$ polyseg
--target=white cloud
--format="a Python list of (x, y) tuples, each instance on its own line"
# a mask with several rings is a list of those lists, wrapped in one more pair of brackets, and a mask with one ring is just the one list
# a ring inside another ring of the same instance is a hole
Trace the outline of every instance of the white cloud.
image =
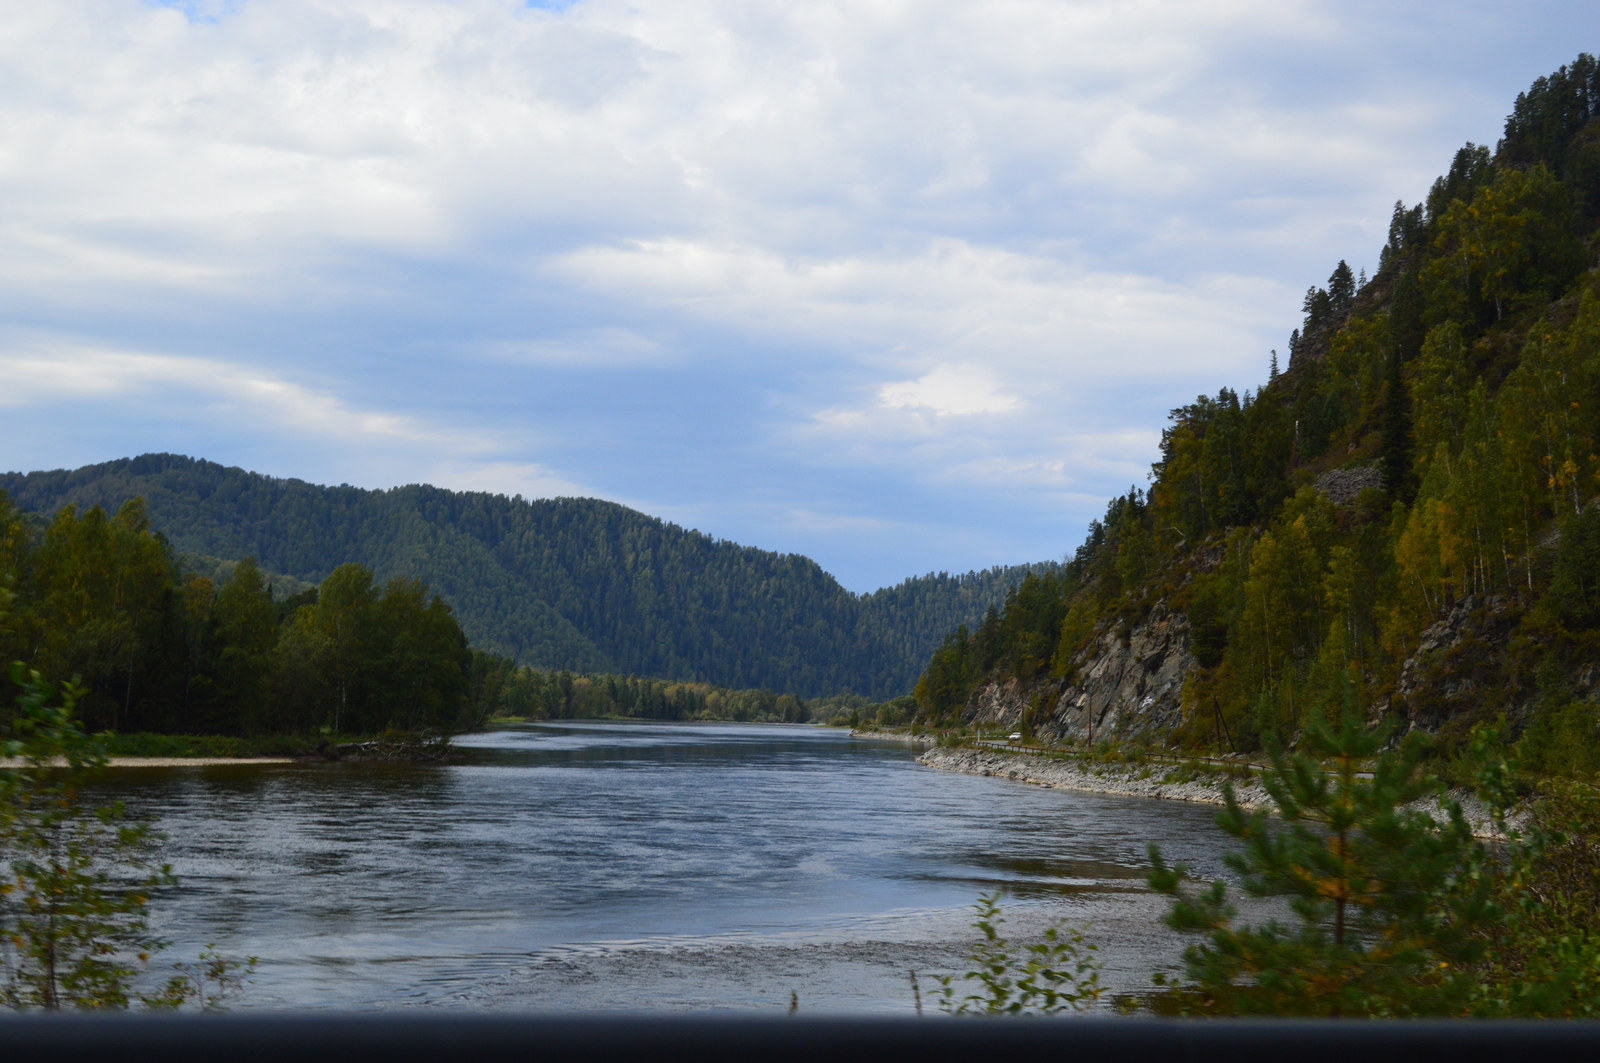
[(927, 409), (940, 416), (1007, 412), (1021, 405), (1016, 396), (1001, 394), (998, 384), (987, 370), (968, 364), (953, 366), (941, 366), (915, 380), (886, 385), (879, 391), (879, 401), (886, 407), (907, 407)]
[[(11, 433), (81, 401), (106, 401), (97, 439), (155, 440), (187, 424), (208, 444), (246, 435), (374, 484), (424, 478), (526, 493), (588, 489), (686, 512), (708, 493), (775, 496), (747, 523), (709, 530), (761, 542), (801, 511), (819, 529), (831, 512), (865, 536), (896, 507), (946, 513), (934, 540), (1049, 555), (1039, 539), (1015, 539), (1007, 512), (1048, 496), (1064, 539), (1152, 457), (1162, 410), (1203, 390), (1254, 384), (1295, 320), (1300, 293), (1342, 257), (1371, 268), (1393, 199), (1419, 197), (1461, 140), (1492, 140), (1514, 93), (1562, 60), (1593, 16), (1579, 0), (1531, 0), (1529, 5), (1193, 0), (821, 0), (805, 2), (583, 0), (556, 12), (508, 0), (190, 0), (177, 8), (135, 0), (58, 0), (14, 7), (0, 23), (0, 331), (53, 338), (0, 355)], [(907, 570), (960, 565), (930, 556)], [(992, 506), (962, 504), (981, 485)]]
[(461, 455), (493, 450), (496, 444), (485, 435), (435, 427), (410, 416), (355, 406), (326, 391), (290, 381), (259, 368), (220, 360), (39, 342), (30, 349), (0, 350), (0, 376), (8, 385), (0, 394), (0, 406), (33, 407), (48, 403), (105, 402), (159, 406), (170, 413), (187, 408), (211, 420), (270, 426), (328, 440), (374, 439), (394, 443), (446, 448)]

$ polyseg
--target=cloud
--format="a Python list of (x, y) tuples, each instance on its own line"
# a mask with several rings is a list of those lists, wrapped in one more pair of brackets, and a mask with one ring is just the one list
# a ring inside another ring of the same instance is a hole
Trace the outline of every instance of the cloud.
[(939, 416), (1005, 412), (1019, 407), (1020, 401), (1014, 396), (1001, 394), (993, 377), (986, 369), (968, 364), (955, 366), (941, 366), (915, 380), (886, 385), (879, 391), (879, 400), (885, 407), (902, 407), (925, 408)]
[(16, 7), (1, 26), (0, 335), (22, 338), (0, 349), (1, 446), (48, 465), (93, 448), (199, 448), (271, 471), (379, 486), (428, 478), (471, 489), (600, 494), (695, 519), (712, 533), (815, 554), (862, 589), (916, 571), (1062, 554), (1103, 502), (1153, 461), (1163, 412), (1199, 392), (1255, 384), (1296, 319), (1300, 293), (1341, 258), (1372, 267), (1393, 199), (1417, 200), (1461, 140), (1492, 141), (1512, 97), (1592, 31), (1591, 4), (1321, 0), (1029, 0), (806, 3), (458, 0), (64, 0)]
[(352, 405), (331, 393), (285, 379), (260, 368), (218, 360), (56, 344), (40, 343), (31, 349), (0, 351), (0, 375), (9, 385), (0, 393), (0, 406), (27, 408), (52, 403), (95, 402), (198, 409), (211, 419), (263, 425), (330, 440), (375, 439), (387, 442), (447, 448), (456, 453), (485, 452), (495, 446), (485, 435), (437, 428), (410, 416)]

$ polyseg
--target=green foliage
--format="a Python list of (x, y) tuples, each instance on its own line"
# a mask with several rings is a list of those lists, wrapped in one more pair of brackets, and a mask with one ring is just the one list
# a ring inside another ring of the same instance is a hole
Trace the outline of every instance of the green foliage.
[[(1100, 961), (1093, 955), (1097, 946), (1085, 943), (1083, 932), (1062, 922), (1045, 930), (1039, 940), (1016, 951), (1013, 943), (1000, 936), (999, 926), (1004, 922), (998, 892), (981, 896), (974, 906), (979, 915), (973, 925), (984, 936), (967, 957), (974, 966), (958, 978), (952, 975), (938, 977), (941, 988), (934, 992), (941, 1010), (952, 1015), (1048, 1015), (1091, 1009), (1103, 992), (1099, 982)], [(978, 991), (961, 996), (965, 983), (977, 983)]]
[(1592, 703), (1571, 703), (1546, 707), (1537, 712), (1525, 730), (1517, 746), (1518, 757), (1522, 765), (1540, 777), (1553, 778), (1592, 778), (1600, 769), (1600, 706)]
[(1600, 111), (1600, 64), (1587, 52), (1553, 74), (1536, 80), (1527, 92), (1518, 95), (1512, 113), (1508, 116), (1499, 154), (1506, 164), (1521, 167), (1543, 164), (1579, 193), (1580, 211), (1586, 217), (1600, 216), (1600, 171), (1597, 167), (1589, 123)]
[(1553, 568), (1547, 599), (1559, 620), (1569, 628), (1582, 629), (1600, 626), (1600, 506), (1590, 504), (1579, 514), (1565, 521)]
[(913, 696), (903, 696), (877, 705), (874, 710), (873, 719), (879, 726), (899, 726), (912, 722), (920, 705)]
[(107, 756), (115, 757), (185, 757), (232, 758), (274, 756), (303, 756), (315, 752), (316, 742), (305, 736), (285, 735), (257, 735), (247, 736), (225, 735), (161, 734), (137, 732), (133, 733), (109, 733), (99, 737)]
[(1557, 295), (1585, 266), (1584, 250), (1572, 230), (1572, 213), (1569, 193), (1542, 162), (1526, 171), (1506, 167), (1495, 172), (1494, 180), (1481, 184), (1469, 199), (1456, 199), (1436, 222), (1435, 253), (1423, 274), (1435, 318), (1445, 316), (1482, 323), (1489, 309), (1495, 322), (1519, 307), (1541, 305)]
[(702, 683), (688, 683), (609, 674), (585, 675), (528, 668), (505, 658), (474, 652), (470, 680), (470, 721), (477, 726), (497, 717), (527, 720), (613, 717), (652, 720), (722, 720), (752, 722), (801, 722), (830, 719), (867, 707), (867, 701), (857, 696), (841, 696), (807, 701), (766, 690), (731, 690)]
[(1414, 493), (1412, 423), (1410, 395), (1402, 374), (1403, 358), (1398, 344), (1390, 355), (1385, 383), (1381, 421), (1381, 447), (1380, 468), (1385, 491), (1390, 501), (1409, 502)]
[(126, 1009), (134, 997), (132, 981), (152, 952), (164, 944), (149, 931), (148, 904), (151, 891), (175, 881), (167, 867), (151, 863), (151, 852), (160, 839), (149, 823), (127, 820), (120, 803), (89, 809), (77, 796), (83, 783), (106, 763), (99, 743), (81, 730), (73, 711), (82, 689), (67, 683), (58, 691), (38, 675), (15, 666), (12, 679), (23, 691), (4, 738), (3, 753), (21, 765), (0, 770), (0, 854), (6, 869), (0, 889), (0, 956), (5, 978), (0, 997), (12, 1009)]
[[(1498, 730), (1480, 727), (1472, 744), (1480, 794), (1503, 841), (1492, 850), (1471, 838), (1460, 809), (1420, 772), (1417, 751), (1383, 750), (1385, 736), (1347, 718), (1338, 732), (1319, 727), (1304, 755), (1277, 759), (1265, 782), (1283, 822), (1276, 825), (1263, 810), (1247, 817), (1232, 800), (1218, 822), (1247, 843), (1245, 852), (1228, 858), (1247, 893), (1286, 897), (1300, 924), (1237, 928), (1222, 882), (1195, 896), (1183, 891), (1183, 868), (1166, 866), (1153, 846), (1151, 885), (1176, 897), (1168, 923), (1178, 930), (1205, 935), (1205, 942), (1185, 951), (1187, 983), (1157, 978), (1167, 989), (1141, 1003), (1159, 1012), (1215, 1015), (1468, 1016), (1487, 1018), (1594, 1018), (1600, 1011), (1600, 787), (1587, 780), (1551, 781), (1515, 827), (1505, 813), (1518, 798), (1515, 782), (1522, 765), (1505, 757)], [(1445, 817), (1443, 823), (1417, 810), (1412, 802), (1431, 793)], [(1352, 770), (1370, 759), (1370, 780)]]
[(188, 1005), (199, 1011), (213, 1012), (226, 1011), (228, 1002), (242, 994), (253, 980), (249, 977), (254, 971), (259, 958), (251, 956), (242, 961), (231, 960), (219, 953), (214, 942), (203, 949), (194, 963), (178, 962), (171, 966), (175, 972), (155, 994), (143, 998), (147, 1009), (153, 1011), (177, 1011)]
[[(1595, 840), (1600, 837), (1600, 789), (1591, 781), (1552, 782), (1533, 804), (1523, 830), (1505, 830), (1511, 836), (1493, 883), (1501, 917), (1477, 929), (1486, 946), (1484, 960), (1472, 970), (1476, 980), (1471, 1003), (1473, 1014), (1484, 1017), (1600, 1018), (1600, 853)], [(1503, 761), (1490, 767), (1502, 773), (1514, 766)]]
[[(915, 698), (929, 718), (937, 721), (959, 715), (981, 674), (972, 640), (964, 625), (953, 632), (933, 654), (914, 691)], [(997, 627), (997, 621), (992, 625), (986, 620), (986, 627)], [(991, 609), (991, 616), (998, 617), (998, 612)]]
[(141, 499), (128, 500), (110, 519), (97, 506), (80, 515), (72, 505), (62, 509), (34, 539), (14, 508), (0, 496), (1, 579), (12, 589), (14, 608), (0, 639), (9, 653), (28, 661), (43, 675), (88, 677), (96, 692), (83, 694), (77, 709), (90, 724), (115, 731), (229, 734), (306, 731), (325, 726), (340, 730), (448, 728), (463, 722), (469, 660), (465, 639), (449, 607), (417, 580), (397, 577), (381, 585), (360, 565), (343, 565), (309, 593), (276, 603), (259, 567), (250, 557), (231, 565), (220, 589), (207, 577), (182, 571), (165, 539), (151, 528)]
[[(943, 634), (961, 623), (973, 623), (1027, 573), (1055, 566), (1016, 566), (958, 575), (932, 574), (863, 596), (851, 594), (808, 558), (738, 546), (596, 499), (525, 500), (414, 485), (383, 492), (320, 486), (262, 476), (173, 455), (147, 455), (71, 471), (0, 475), (0, 487), (28, 511), (51, 514), (70, 504), (112, 507), (133, 496), (147, 500), (149, 519), (185, 554), (218, 558), (252, 557), (270, 570), (319, 584), (345, 563), (359, 563), (380, 584), (397, 577), (424, 581), (452, 605), (467, 636), (481, 649), (542, 669), (646, 675), (708, 682), (732, 688), (765, 688), (809, 698), (849, 691), (877, 698), (904, 694)], [(97, 661), (140, 618), (112, 615), (85, 653)], [(85, 670), (96, 690), (109, 687)]]
[(1219, 826), (1246, 846), (1225, 860), (1247, 894), (1285, 898), (1297, 922), (1239, 926), (1222, 881), (1195, 895), (1183, 890), (1184, 867), (1166, 865), (1152, 844), (1150, 886), (1176, 898), (1167, 923), (1178, 931), (1205, 935), (1205, 941), (1185, 951), (1185, 978), (1162, 1004), (1187, 1013), (1219, 1015), (1399, 1016), (1458, 1014), (1467, 1004), (1473, 983), (1466, 970), (1484, 955), (1484, 942), (1473, 932), (1499, 915), (1484, 872), (1490, 860), (1456, 804), (1444, 800), (1442, 825), (1412, 803), (1442, 794), (1436, 782), (1421, 770), (1419, 748), (1387, 749), (1388, 731), (1369, 731), (1351, 712), (1335, 728), (1314, 720), (1294, 754), (1274, 753), (1273, 769), (1260, 780), (1275, 804), (1273, 811), (1244, 812), (1229, 786)]

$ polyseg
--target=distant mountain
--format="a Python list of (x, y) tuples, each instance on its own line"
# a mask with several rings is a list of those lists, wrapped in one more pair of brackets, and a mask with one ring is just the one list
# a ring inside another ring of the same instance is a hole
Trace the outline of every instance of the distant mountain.
[(345, 561), (365, 564), (381, 578), (399, 575), (421, 578), (451, 603), (473, 645), (540, 667), (698, 680), (735, 688), (765, 688), (809, 697), (850, 691), (880, 698), (908, 692), (938, 640), (958, 623), (973, 624), (1029, 571), (1052, 569), (1053, 565), (1012, 566), (953, 576), (940, 572), (862, 596), (852, 595), (810, 559), (720, 541), (607, 501), (569, 498), (529, 501), (415, 485), (381, 491), (319, 486), (170, 454), (152, 454), (65, 471), (0, 474), (0, 485), (21, 508), (46, 516), (70, 503), (114, 509), (129, 497), (144, 496), (152, 522), (180, 552), (215, 560), (255, 556), (263, 568), (315, 583)]

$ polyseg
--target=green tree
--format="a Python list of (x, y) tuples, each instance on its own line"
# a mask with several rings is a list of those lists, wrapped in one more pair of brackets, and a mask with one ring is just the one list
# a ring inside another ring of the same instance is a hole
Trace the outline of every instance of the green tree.
[(81, 786), (107, 762), (100, 745), (83, 731), (73, 713), (82, 689), (67, 683), (58, 691), (41, 677), (16, 665), (12, 678), (24, 691), (0, 749), (5, 756), (21, 761), (21, 766), (0, 770), (0, 850), (7, 867), (0, 889), (0, 960), (4, 965), (3, 1001), (12, 1008), (41, 1010), (126, 1008), (134, 998), (132, 981), (151, 953), (164, 945), (149, 929), (148, 906), (151, 891), (174, 882), (168, 866), (151, 863), (151, 852), (160, 839), (149, 823), (128, 820), (120, 803), (89, 809), (80, 798)]
[(1440, 442), (1455, 445), (1464, 426), (1467, 398), (1472, 382), (1468, 355), (1458, 322), (1448, 321), (1430, 330), (1421, 346), (1420, 356), (1415, 365), (1415, 378), (1412, 390), (1416, 448), (1419, 456), (1430, 457)]
[(361, 565), (350, 563), (337, 567), (319, 587), (319, 597), (310, 617), (321, 637), (322, 664), (327, 673), (332, 696), (331, 723), (336, 734), (343, 727), (353, 694), (359, 697), (371, 642), (375, 596), (372, 573)]
[(1381, 452), (1379, 465), (1385, 490), (1391, 501), (1408, 503), (1414, 494), (1412, 451), (1412, 422), (1409, 391), (1403, 380), (1401, 352), (1396, 348), (1390, 352), (1383, 396)]
[(63, 508), (50, 525), (33, 557), (28, 617), (34, 651), (31, 658), (45, 675), (81, 675), (103, 694), (91, 698), (84, 711), (115, 729), (127, 722), (134, 709), (135, 682), (146, 663), (156, 661), (168, 590), (172, 582), (172, 558), (166, 541), (152, 531), (142, 499), (134, 498), (123, 504), (112, 518), (95, 506), (80, 518), (74, 506)]
[(254, 558), (245, 558), (237, 563), (230, 577), (217, 593), (214, 608), (217, 650), (213, 665), (215, 698), (226, 710), (233, 726), (247, 733), (257, 730), (263, 723), (268, 680), (278, 637), (276, 610)]
[(1187, 1013), (1220, 1015), (1391, 1016), (1457, 1014), (1468, 1004), (1474, 982), (1466, 970), (1483, 956), (1485, 943), (1471, 932), (1498, 914), (1484, 870), (1490, 861), (1457, 805), (1445, 800), (1443, 824), (1414, 804), (1441, 795), (1439, 783), (1422, 770), (1420, 744), (1390, 750), (1385, 729), (1370, 730), (1348, 709), (1337, 727), (1312, 719), (1294, 753), (1273, 752), (1273, 768), (1262, 780), (1275, 808), (1246, 813), (1229, 785), (1218, 824), (1245, 847), (1225, 860), (1245, 892), (1258, 897), (1285, 897), (1297, 922), (1238, 926), (1222, 880), (1200, 894), (1184, 892), (1184, 865), (1168, 866), (1152, 844), (1150, 886), (1176, 899), (1166, 922), (1178, 931), (1203, 934), (1206, 940), (1185, 950), (1185, 976), (1159, 1004)]
[[(1472, 972), (1478, 977), (1471, 1004), (1473, 1014), (1484, 1017), (1600, 1018), (1600, 854), (1594, 842), (1600, 835), (1600, 787), (1584, 780), (1548, 780), (1528, 810), (1521, 827), (1512, 828), (1501, 818), (1500, 827), (1508, 839), (1494, 882), (1502, 917), (1482, 925), (1479, 932), (1486, 943), (1485, 958)], [(1490, 764), (1484, 774), (1492, 784), (1508, 782), (1516, 763), (1503, 760)], [(1492, 745), (1499, 737), (1490, 732), (1479, 748)], [(1501, 804), (1512, 796), (1502, 792)]]
[(914, 691), (915, 699), (931, 720), (942, 720), (959, 714), (979, 677), (979, 669), (967, 631), (964, 625), (950, 635), (929, 660), (927, 668), (918, 681)]
[(373, 604), (373, 642), (377, 650), (377, 667), (369, 672), (374, 688), (366, 700), (370, 725), (415, 727), (452, 725), (464, 706), (466, 672), (470, 651), (449, 606), (435, 594), (430, 600), (426, 586), (420, 580), (397, 578), (388, 582)]

